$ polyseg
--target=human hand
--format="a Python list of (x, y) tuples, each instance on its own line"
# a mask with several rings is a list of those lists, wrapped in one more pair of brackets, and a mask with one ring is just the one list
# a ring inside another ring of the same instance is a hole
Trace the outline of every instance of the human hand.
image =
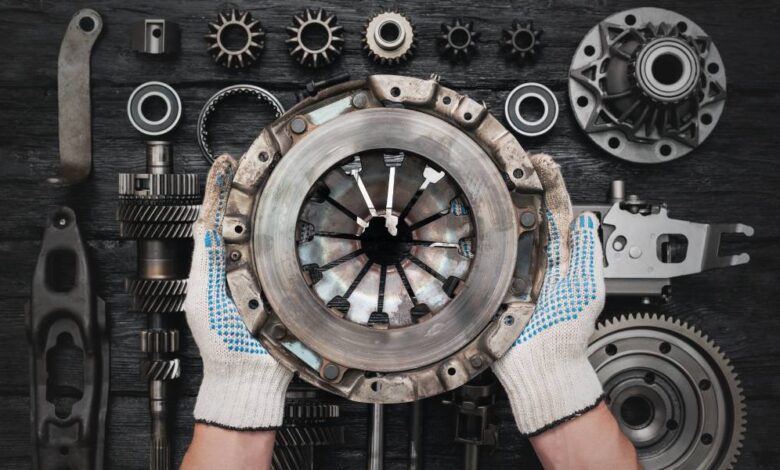
[(603, 390), (596, 374), (589, 362), (586, 353), (587, 343), (595, 328), (595, 323), (604, 305), (603, 255), (598, 235), (599, 220), (591, 213), (581, 214), (573, 224), (571, 203), (558, 165), (548, 155), (535, 155), (531, 158), (544, 188), (548, 228), (547, 265), (543, 286), (533, 315), (509, 351), (493, 365), (494, 371), (507, 392), (519, 430), (524, 434), (535, 435), (591, 409), (601, 401)]
[(253, 430), (274, 428), (282, 425), (285, 395), (292, 373), (279, 364), (248, 331), (233, 301), (226, 292), (225, 261), (225, 249), (221, 231), (225, 205), (237, 163), (228, 155), (223, 155), (214, 162), (208, 176), (202, 208), (193, 230), (194, 250), (188, 285), (188, 292), (184, 306), (189, 326), (200, 351), (203, 362), (203, 376), (194, 411), (195, 421), (237, 430)]

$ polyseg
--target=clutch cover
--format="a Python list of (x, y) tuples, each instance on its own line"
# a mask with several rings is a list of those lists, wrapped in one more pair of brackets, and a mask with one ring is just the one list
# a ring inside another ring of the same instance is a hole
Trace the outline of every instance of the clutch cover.
[(298, 104), (265, 129), (240, 160), (228, 200), (223, 226), (227, 252), (227, 277), (230, 291), (249, 330), (278, 361), (315, 386), (357, 401), (383, 403), (414, 401), (456, 388), (483, 370), (508, 349), (532, 314), (544, 267), (542, 188), (531, 163), (519, 143), (481, 104), (440, 85), (436, 77), (426, 80), (400, 76), (380, 75), (332, 87)]

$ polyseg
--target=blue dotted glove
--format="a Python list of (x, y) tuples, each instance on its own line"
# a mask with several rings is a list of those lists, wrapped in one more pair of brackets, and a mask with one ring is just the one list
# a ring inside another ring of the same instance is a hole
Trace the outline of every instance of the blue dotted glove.
[(518, 427), (523, 434), (536, 434), (589, 410), (600, 402), (603, 391), (597, 376), (587, 358), (586, 347), (604, 303), (603, 259), (598, 234), (599, 220), (591, 213), (582, 214), (572, 224), (572, 208), (559, 167), (548, 155), (535, 155), (532, 159), (545, 191), (545, 199), (548, 233), (547, 258), (545, 280), (533, 315), (512, 347), (492, 368), (507, 392)]
[(292, 373), (277, 363), (250, 333), (243, 322), (234, 303), (226, 292), (225, 263), (225, 249), (221, 233), (223, 213), (236, 165), (233, 159), (226, 155), (215, 161), (209, 173), (201, 212), (194, 228), (194, 250), (185, 308), (188, 323), (200, 351), (203, 362), (203, 377), (194, 412), (196, 421), (238, 430), (254, 430), (278, 427), (282, 424), (285, 395)]

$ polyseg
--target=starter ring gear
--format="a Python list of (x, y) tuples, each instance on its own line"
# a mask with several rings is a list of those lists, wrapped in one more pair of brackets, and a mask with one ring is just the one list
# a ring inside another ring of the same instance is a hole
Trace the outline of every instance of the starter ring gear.
[[(213, 56), (215, 62), (229, 69), (241, 69), (247, 67), (256, 61), (264, 47), (265, 33), (259, 20), (255, 20), (250, 12), (242, 12), (232, 9), (229, 16), (224, 13), (219, 14), (216, 22), (209, 23), (210, 33), (204, 36), (209, 45), (208, 50)], [(225, 43), (225, 35), (230, 34), (230, 30), (240, 30), (245, 40), (243, 45), (235, 49), (228, 47)]]
[(744, 398), (741, 385), (729, 360), (714, 343), (701, 332), (681, 321), (654, 315), (631, 315), (599, 324), (588, 346), (589, 359), (603, 384), (608, 404), (623, 431), (636, 447), (640, 463), (646, 469), (732, 469), (741, 449), (746, 424)]
[[(557, 99), (552, 91), (545, 86), (538, 83), (524, 83), (511, 91), (505, 102), (505, 117), (509, 126), (522, 136), (533, 137), (545, 134), (556, 124), (559, 112), (559, 107)], [(523, 115), (521, 107), (524, 101), (529, 99), (536, 100), (542, 104), (543, 109), (542, 116), (532, 121), (528, 117)]]
[(214, 159), (213, 151), (209, 143), (209, 136), (207, 128), (209, 118), (223, 99), (238, 94), (246, 94), (254, 96), (259, 102), (269, 105), (273, 110), (275, 118), (280, 117), (285, 111), (283, 106), (279, 100), (270, 92), (265, 89), (258, 86), (246, 84), (239, 84), (226, 87), (213, 95), (204, 105), (198, 117), (197, 130), (198, 144), (204, 157), (209, 163), (213, 163)]
[(541, 37), (543, 33), (543, 29), (535, 29), (532, 20), (521, 21), (516, 19), (512, 21), (511, 28), (502, 30), (501, 47), (507, 58), (521, 65), (529, 61), (534, 61), (542, 46)]
[(294, 16), (292, 26), (288, 26), (287, 30), (290, 37), (286, 40), (290, 56), (296, 59), (301, 65), (312, 68), (317, 68), (329, 65), (337, 59), (342, 53), (344, 40), (343, 35), (343, 28), (338, 23), (336, 16), (328, 13), (322, 8), (315, 10), (307, 8), (301, 13)]
[(383, 65), (396, 65), (406, 61), (413, 55), (416, 48), (416, 37), (414, 25), (404, 14), (393, 10), (387, 10), (376, 14), (364, 24), (363, 48), (372, 60)]
[(628, 10), (612, 15), (590, 30), (579, 45), (571, 63), (569, 75), (569, 98), (578, 124), (598, 146), (618, 158), (639, 163), (661, 163), (682, 157), (701, 144), (710, 135), (722, 114), (726, 96), (726, 78), (724, 65), (715, 44), (699, 26), (684, 16), (668, 10), (647, 7)]
[(299, 103), (274, 123), (266, 127), (240, 161), (228, 200), (222, 230), (228, 255), (227, 280), (238, 310), (251, 332), (278, 361), (310, 383), (355, 401), (397, 403), (435, 395), (458, 387), (489, 366), (509, 348), (531, 316), (544, 271), (542, 189), (533, 166), (519, 143), (480, 103), (430, 80), (388, 75), (379, 75), (331, 87)]
[(451, 24), (441, 23), (441, 34), (438, 40), (440, 55), (446, 58), (452, 63), (463, 62), (468, 64), (476, 52), (476, 42), (480, 35), (479, 31), (474, 31), (474, 25), (473, 21), (465, 21), (460, 18), (455, 18)]
[[(143, 134), (151, 136), (158, 136), (169, 132), (177, 126), (181, 117), (182, 107), (180, 97), (170, 85), (157, 81), (150, 81), (139, 86), (132, 92), (127, 105), (128, 117), (133, 127)], [(165, 108), (164, 116), (159, 119), (149, 118), (144, 112), (143, 107), (147, 100), (157, 98), (163, 101)]]

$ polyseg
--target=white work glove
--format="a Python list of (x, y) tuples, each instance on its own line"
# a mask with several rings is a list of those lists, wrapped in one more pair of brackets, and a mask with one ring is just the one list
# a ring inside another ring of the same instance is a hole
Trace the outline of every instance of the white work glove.
[(184, 306), (189, 326), (200, 351), (203, 362), (203, 376), (194, 411), (195, 421), (237, 430), (255, 430), (276, 428), (282, 425), (286, 389), (292, 377), (292, 373), (280, 365), (248, 331), (233, 301), (226, 292), (225, 251), (221, 228), (225, 205), (236, 166), (235, 161), (227, 154), (214, 161), (207, 180), (202, 208), (193, 230), (194, 250), (188, 285), (188, 292)]
[(603, 396), (603, 389), (594, 370), (588, 360), (586, 350), (588, 340), (594, 331), (596, 321), (604, 305), (603, 257), (598, 235), (599, 220), (591, 213), (581, 214), (573, 224), (571, 203), (558, 165), (548, 155), (533, 155), (531, 159), (543, 185), (548, 226), (547, 265), (544, 283), (533, 315), (509, 351), (493, 365), (493, 370), (507, 392), (519, 430), (525, 435), (535, 435), (582, 414), (598, 405)]

